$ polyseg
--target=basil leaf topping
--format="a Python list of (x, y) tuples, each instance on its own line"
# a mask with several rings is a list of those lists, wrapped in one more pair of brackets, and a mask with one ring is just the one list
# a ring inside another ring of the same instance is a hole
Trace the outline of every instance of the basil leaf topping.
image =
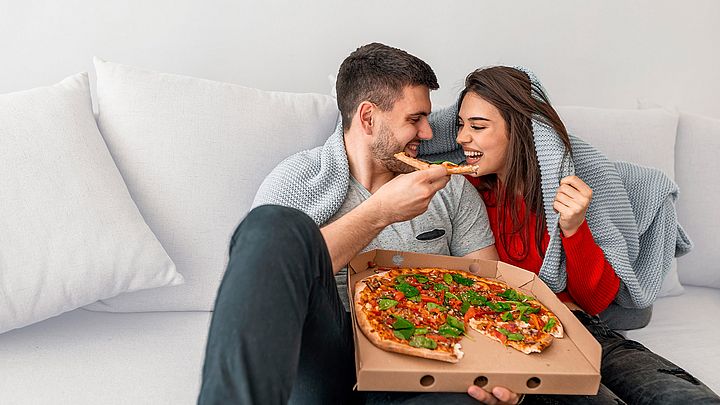
[(399, 291), (400, 291), (408, 298), (413, 297), (419, 295), (419, 290), (415, 287), (407, 283), (403, 282), (398, 284), (394, 287)]
[(555, 318), (550, 318), (546, 325), (543, 327), (543, 331), (547, 332), (551, 330), (554, 326), (556, 323), (556, 322)]
[(449, 315), (447, 318), (447, 324), (453, 327), (462, 331), (466, 330), (465, 329), (464, 323), (458, 319), (453, 316)]
[(380, 299), (378, 302), (378, 306), (380, 310), (386, 310), (395, 306), (398, 304), (398, 301), (391, 299)]
[(432, 339), (428, 338), (424, 336), (419, 336), (415, 335), (417, 336), (413, 336), (409, 343), (412, 347), (424, 348), (432, 350), (437, 348), (437, 343)]

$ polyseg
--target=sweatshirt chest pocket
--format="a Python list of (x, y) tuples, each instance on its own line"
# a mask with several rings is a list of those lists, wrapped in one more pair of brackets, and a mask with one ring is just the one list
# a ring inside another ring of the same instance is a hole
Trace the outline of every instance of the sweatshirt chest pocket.
[(443, 229), (439, 229), (437, 228), (432, 230), (426, 231), (415, 236), (418, 241), (424, 241), (428, 242), (440, 239), (444, 237), (447, 232)]
[(423, 230), (417, 233), (415, 237), (415, 243), (417, 250), (426, 253), (431, 254), (450, 255), (450, 249), (448, 239), (448, 234), (446, 230), (441, 228), (436, 228), (428, 230)]

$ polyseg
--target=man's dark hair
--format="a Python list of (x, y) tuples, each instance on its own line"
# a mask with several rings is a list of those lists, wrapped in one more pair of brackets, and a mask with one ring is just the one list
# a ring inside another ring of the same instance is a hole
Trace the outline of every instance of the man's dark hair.
[(338, 106), (342, 116), (343, 128), (349, 129), (353, 115), (361, 102), (370, 101), (384, 111), (391, 110), (395, 102), (401, 95), (405, 87), (421, 85), (428, 87), (431, 91), (439, 88), (435, 74), (429, 65), (420, 59), (402, 50), (378, 43), (372, 43), (360, 47), (346, 58), (341, 65), (338, 73), (336, 85), (337, 99)]

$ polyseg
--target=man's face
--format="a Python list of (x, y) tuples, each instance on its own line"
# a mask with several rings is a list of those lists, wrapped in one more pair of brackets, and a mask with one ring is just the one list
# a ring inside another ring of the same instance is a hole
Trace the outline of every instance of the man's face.
[(431, 109), (429, 90), (426, 86), (409, 86), (404, 88), (402, 96), (394, 104), (392, 110), (378, 113), (378, 131), (371, 147), (373, 158), (377, 160), (389, 171), (396, 173), (406, 173), (415, 170), (393, 157), (395, 153), (402, 152), (411, 157), (417, 157), (417, 150), (421, 140), (427, 140), (432, 138), (432, 132), (427, 118)]

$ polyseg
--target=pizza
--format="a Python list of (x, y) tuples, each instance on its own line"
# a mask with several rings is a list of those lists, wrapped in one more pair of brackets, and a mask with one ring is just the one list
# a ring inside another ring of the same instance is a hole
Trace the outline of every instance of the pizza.
[(358, 281), (355, 286), (354, 308), (358, 325), (370, 341), (381, 349), (426, 358), (456, 363), (463, 357), (460, 342), (470, 329), (526, 354), (541, 352), (551, 344), (554, 338), (563, 338), (563, 328), (557, 316), (533, 297), (521, 293), (499, 280), (480, 277), (464, 271), (435, 268), (376, 268), (376, 273)]
[(429, 162), (408, 156), (404, 152), (394, 154), (395, 158), (419, 170), (427, 169), (433, 166), (438, 165), (445, 167), (449, 175), (450, 174), (467, 174), (475, 172), (478, 166), (464, 165), (458, 165), (452, 162), (447, 161), (441, 162)]

